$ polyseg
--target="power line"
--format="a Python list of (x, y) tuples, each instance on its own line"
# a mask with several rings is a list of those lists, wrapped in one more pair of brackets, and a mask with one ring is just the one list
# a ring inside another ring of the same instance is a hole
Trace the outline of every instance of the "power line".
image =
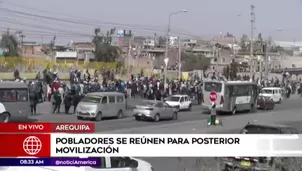
[(28, 27), (36, 28), (41, 29), (53, 31), (57, 31), (63, 33), (71, 33), (77, 35), (87, 36), (90, 37), (95, 36), (91, 34), (92, 35), (87, 34), (79, 33), (71, 31), (62, 30), (62, 29), (53, 28), (45, 26), (36, 25), (32, 24), (28, 24), (22, 23), (18, 21), (7, 20), (6, 18), (0, 17), (0, 21), (1, 21), (13, 24), (20, 25)]
[[(24, 12), (17, 11), (6, 8), (0, 8), (3, 11), (23, 15), (32, 17), (45, 19), (54, 21), (58, 22), (58, 21), (62, 22), (66, 22), (72, 24), (85, 25), (85, 26), (89, 25), (95, 27), (101, 26), (103, 25), (112, 27), (121, 26), (126, 27), (130, 29), (139, 30), (146, 30), (156, 32), (164, 32), (164, 30), (158, 29), (154, 29), (147, 27), (135, 27), (123, 24), (117, 23), (113, 23), (107, 24), (109, 23), (103, 24), (105, 23), (87, 22), (86, 20), (86, 22), (79, 20), (77, 20), (73, 19), (73, 20), (61, 18), (53, 17), (46, 16), (40, 15)], [(185, 33), (172, 31), (173, 32), (180, 35), (188, 36), (193, 37), (198, 37), (193, 35)]]
[[(43, 35), (51, 34), (52, 36), (53, 34), (60, 35), (68, 35), (73, 36), (76, 34), (68, 33), (54, 32), (50, 32), (38, 30), (31, 30), (25, 29), (15, 28), (9, 27), (9, 29), (14, 31), (18, 31), (22, 30), (24, 32), (36, 34)], [(6, 32), (7, 28), (8, 27), (0, 27), (0, 30), (5, 30)], [(77, 36), (79, 36), (78, 34)]]
[[(81, 19), (85, 21), (87, 21), (95, 23), (99, 23), (108, 24), (116, 26), (122, 26), (138, 28), (139, 27), (144, 27), (156, 29), (164, 30), (166, 26), (158, 26), (150, 25), (132, 24), (125, 24), (113, 22), (102, 21), (93, 19), (91, 19), (84, 17), (80, 16), (72, 15), (65, 13), (58, 14), (58, 13), (53, 12), (30, 7), (17, 4), (9, 2), (5, 2), (8, 4), (17, 7), (25, 9), (28, 9), (34, 11), (38, 11), (44, 13), (55, 15), (60, 15), (64, 14), (64, 16)], [(180, 30), (181, 29), (175, 28), (176, 30)]]
[[(9, 18), (10, 17), (17, 17), (15, 18), (11, 18), (14, 19), (20, 18), (23, 22), (24, 19), (36, 21), (39, 21), (44, 20), (42, 22), (44, 23), (42, 24), (49, 23), (47, 24), (52, 24), (52, 25), (56, 22), (52, 20), (48, 21), (50, 20), (46, 20), (40, 19), (42, 18), (37, 18), (26, 16), (23, 15), (23, 16), (19, 14), (12, 13), (13, 15), (10, 14)], [(69, 25), (65, 25), (60, 22), (60, 26), (66, 27), (68, 28), (72, 27)], [(86, 26), (88, 25), (83, 25)], [(94, 28), (89, 28), (92, 29)], [(56, 24), (58, 24), (57, 22)]]

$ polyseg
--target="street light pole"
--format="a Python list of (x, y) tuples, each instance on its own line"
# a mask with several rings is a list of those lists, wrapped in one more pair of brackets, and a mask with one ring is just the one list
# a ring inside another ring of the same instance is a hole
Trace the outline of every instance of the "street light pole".
[(253, 56), (254, 58), (253, 51), (253, 45), (254, 29), (255, 15), (254, 10), (255, 6), (253, 5), (251, 5), (251, 30), (250, 45), (250, 78), (252, 81), (253, 74), (254, 64), (254, 60)]
[(181, 72), (181, 42), (180, 37), (177, 38), (179, 39), (178, 42), (179, 46), (178, 47), (178, 79), (180, 80), (182, 75)]
[[(169, 42), (170, 33), (171, 19), (173, 15), (176, 15), (180, 13), (184, 13), (188, 11), (186, 10), (183, 10), (179, 11), (173, 12), (169, 14), (168, 22), (168, 26), (166, 36), (166, 42), (165, 55), (165, 59), (168, 59)], [(165, 63), (164, 78), (164, 84), (166, 87), (167, 79), (167, 65), (169, 65)]]

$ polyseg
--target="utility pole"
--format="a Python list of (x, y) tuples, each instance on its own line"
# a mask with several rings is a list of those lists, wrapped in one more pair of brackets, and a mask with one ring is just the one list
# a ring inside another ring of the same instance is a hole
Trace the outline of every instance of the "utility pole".
[[(167, 61), (169, 60), (168, 55), (170, 43), (170, 28), (171, 18), (171, 14), (169, 17), (168, 27), (166, 35), (166, 39), (165, 54), (165, 59), (163, 60)], [(167, 81), (167, 65), (165, 62), (164, 71), (164, 84), (166, 90), (167, 86), (166, 88)]]
[(178, 48), (178, 79), (180, 80), (182, 75), (181, 72), (181, 41), (179, 36), (178, 38), (178, 45), (179, 43)]
[(56, 55), (54, 49), (55, 51), (55, 46), (56, 36), (54, 36), (50, 43), (51, 52), (52, 58), (54, 63), (56, 64)]
[(131, 64), (130, 66), (131, 61), (131, 57), (132, 43), (132, 35), (130, 35), (130, 37), (128, 47), (128, 60), (129, 72), (130, 74), (130, 72)]
[(253, 47), (254, 31), (255, 15), (255, 11), (254, 13), (255, 6), (253, 5), (251, 5), (251, 28), (250, 43), (250, 79), (252, 79), (254, 66), (254, 62)]
[(265, 69), (264, 76), (264, 80), (266, 81), (268, 78), (268, 73), (269, 63), (268, 54), (269, 42), (267, 41), (265, 45), (265, 56), (264, 60), (265, 66), (264, 71)]
[(265, 65), (265, 69), (264, 76), (265, 82), (268, 78), (269, 68), (269, 57), (268, 52), (269, 54), (269, 49), (271, 45), (272, 38), (270, 37), (269, 37), (266, 43), (265, 50), (265, 60), (264, 58)]
[(23, 58), (24, 52), (23, 47), (24, 39), (26, 36), (21, 32), (20, 31), (21, 45), (21, 55)]

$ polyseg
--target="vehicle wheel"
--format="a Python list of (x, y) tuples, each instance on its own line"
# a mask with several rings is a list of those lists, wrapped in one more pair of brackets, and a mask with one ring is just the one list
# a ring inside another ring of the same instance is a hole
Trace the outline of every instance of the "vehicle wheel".
[(257, 108), (256, 109), (252, 103), (251, 108), (250, 112), (252, 113), (255, 113)]
[(102, 113), (100, 112), (98, 112), (96, 118), (95, 116), (95, 121), (99, 122), (100, 121), (104, 118), (102, 118)]
[(281, 104), (282, 103), (282, 99), (280, 98), (278, 102), (278, 104)]
[(153, 121), (155, 122), (159, 122), (160, 120), (160, 115), (158, 114), (157, 113), (154, 117)]
[(175, 111), (172, 117), (172, 120), (178, 120), (178, 113), (176, 112)]
[(3, 113), (1, 114), (0, 115), (0, 123), (8, 123), (9, 122), (11, 117), (9, 113)]
[(123, 118), (123, 114), (122, 110), (118, 110), (120, 111), (117, 113), (117, 119), (122, 119)]
[(83, 120), (83, 117), (79, 116), (77, 116), (78, 121), (79, 120)]
[(180, 106), (176, 106), (177, 111), (179, 112), (180, 110)]
[(235, 106), (232, 111), (232, 115), (235, 115), (237, 111)]
[(188, 110), (189, 111), (193, 110), (192, 109), (192, 104), (190, 104)]
[(141, 118), (137, 116), (135, 116), (135, 120), (137, 121), (141, 121)]
[(222, 171), (230, 171), (231, 170), (229, 166), (227, 165), (225, 165)]

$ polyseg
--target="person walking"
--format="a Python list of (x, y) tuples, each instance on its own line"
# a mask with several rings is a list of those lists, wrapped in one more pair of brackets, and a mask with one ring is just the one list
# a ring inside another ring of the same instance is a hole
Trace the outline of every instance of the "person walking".
[(57, 113), (58, 114), (60, 113), (60, 109), (62, 101), (61, 92), (60, 94), (59, 90), (56, 89), (53, 95), (54, 103), (53, 114)]
[(72, 99), (73, 101), (71, 93), (69, 93), (65, 95), (64, 99), (65, 113), (65, 114), (69, 114), (69, 110), (72, 104)]

